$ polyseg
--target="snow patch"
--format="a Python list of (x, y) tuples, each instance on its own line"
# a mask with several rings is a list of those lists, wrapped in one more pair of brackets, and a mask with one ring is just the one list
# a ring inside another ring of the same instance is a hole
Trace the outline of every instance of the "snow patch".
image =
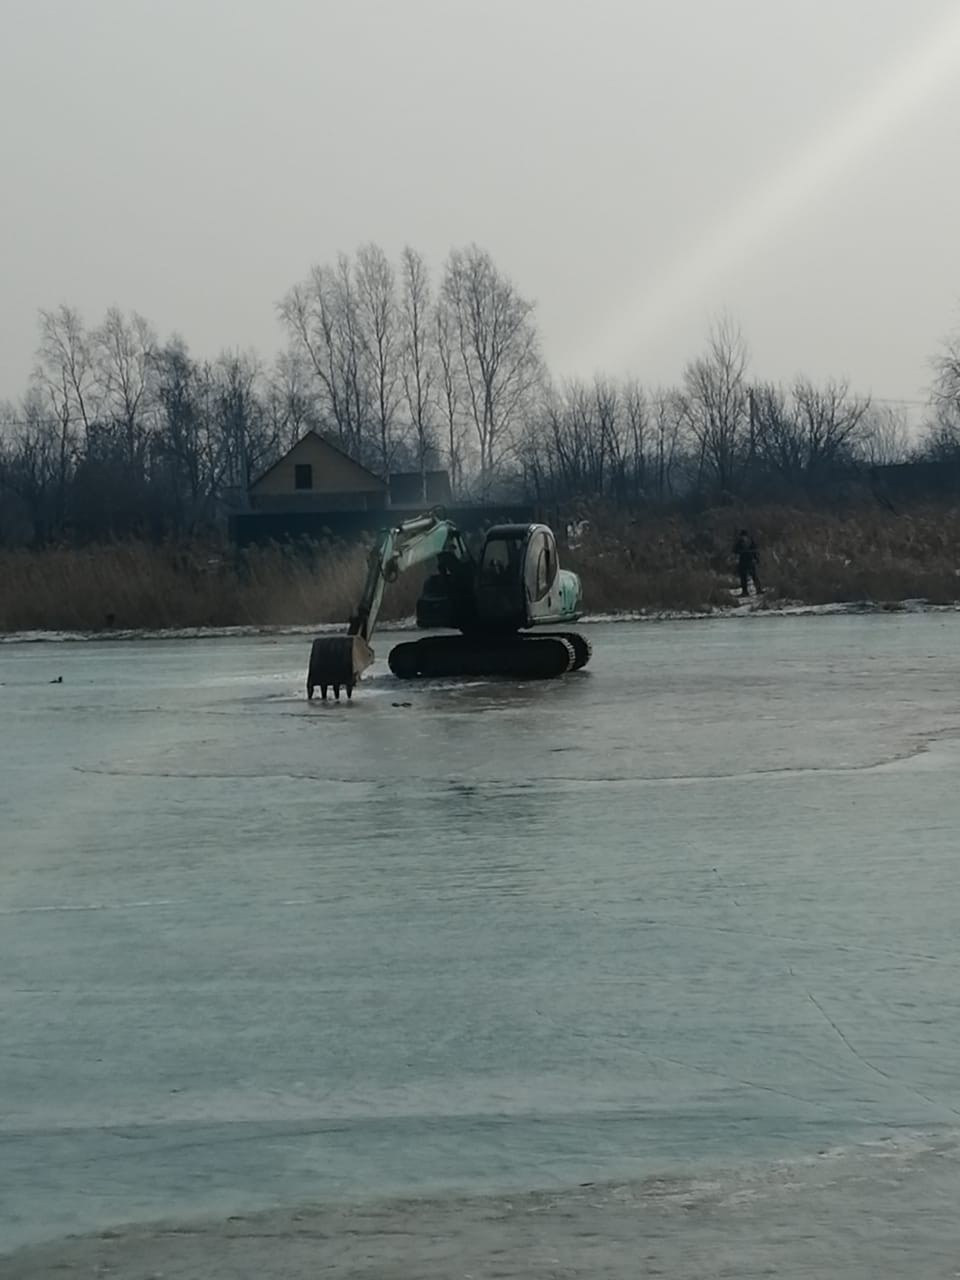
[[(730, 606), (715, 606), (699, 610), (663, 609), (608, 611), (584, 614), (577, 624), (590, 626), (624, 623), (742, 618), (747, 617), (845, 616), (898, 613), (918, 613), (931, 614), (960, 612), (960, 603), (934, 604), (922, 599), (885, 602), (858, 601), (818, 604), (784, 601), (769, 603), (765, 597), (752, 597)], [(90, 631), (55, 631), (33, 630), (0, 634), (0, 645), (10, 644), (163, 640), (190, 640), (292, 636), (307, 636), (344, 633), (347, 622), (309, 624), (249, 625), (152, 629), (122, 629)], [(384, 622), (381, 633), (416, 630), (415, 617)]]
[(934, 604), (920, 599), (888, 602), (835, 602), (818, 604), (784, 601), (773, 604), (752, 597), (748, 600), (731, 607), (716, 607), (700, 610), (631, 610), (584, 614), (579, 624), (587, 625), (632, 622), (671, 621), (757, 617), (839, 616), (880, 615), (894, 613), (915, 613), (932, 614), (960, 612), (960, 603)]
[[(89, 631), (55, 631), (33, 630), (0, 634), (0, 644), (89, 642), (143, 640), (184, 640), (242, 638), (332, 634), (344, 633), (348, 624), (344, 621), (332, 623), (262, 625), (249, 625), (152, 629), (120, 629)], [(413, 617), (385, 623), (380, 629), (384, 632), (413, 630), (416, 625)]]

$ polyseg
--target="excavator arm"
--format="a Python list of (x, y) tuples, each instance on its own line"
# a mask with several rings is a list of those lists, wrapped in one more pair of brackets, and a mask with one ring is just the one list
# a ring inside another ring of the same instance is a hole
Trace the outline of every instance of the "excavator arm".
[(396, 581), (400, 575), (416, 565), (437, 556), (454, 544), (459, 554), (464, 554), (459, 531), (448, 521), (433, 513), (411, 519), (394, 528), (383, 530), (370, 554), (366, 581), (360, 602), (350, 622), (348, 634), (360, 636), (369, 643), (377, 623), (386, 585)]
[(382, 530), (370, 553), (366, 579), (359, 603), (350, 621), (347, 635), (321, 637), (313, 641), (307, 679), (307, 696), (312, 699), (315, 688), (319, 687), (324, 700), (331, 686), (337, 699), (342, 686), (349, 698), (362, 673), (375, 660), (371, 642), (377, 624), (386, 586), (409, 569), (446, 551), (452, 551), (459, 559), (469, 557), (459, 531), (437, 511), (405, 521), (398, 526)]

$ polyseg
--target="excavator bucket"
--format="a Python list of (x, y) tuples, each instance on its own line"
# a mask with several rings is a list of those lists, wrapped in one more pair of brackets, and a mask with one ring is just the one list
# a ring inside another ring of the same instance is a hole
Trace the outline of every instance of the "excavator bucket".
[(335, 698), (339, 701), (341, 689), (345, 690), (348, 699), (352, 697), (352, 692), (362, 673), (374, 661), (374, 653), (367, 641), (360, 635), (341, 635), (316, 638), (312, 646), (307, 678), (307, 697), (312, 700), (315, 689), (319, 688), (322, 700), (327, 698), (328, 690), (332, 689)]

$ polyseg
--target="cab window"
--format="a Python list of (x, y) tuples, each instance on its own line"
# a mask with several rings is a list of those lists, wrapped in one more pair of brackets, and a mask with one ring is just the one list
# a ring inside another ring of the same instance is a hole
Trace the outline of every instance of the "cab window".
[(487, 582), (496, 583), (512, 578), (516, 579), (516, 570), (519, 557), (519, 548), (515, 539), (495, 539), (487, 542), (484, 549), (480, 573), (481, 578)]
[(557, 557), (555, 541), (550, 534), (545, 531), (535, 535), (535, 545), (530, 549), (533, 553), (531, 559), (535, 568), (535, 579), (533, 585), (532, 599), (539, 600), (545, 598), (553, 586), (557, 571)]

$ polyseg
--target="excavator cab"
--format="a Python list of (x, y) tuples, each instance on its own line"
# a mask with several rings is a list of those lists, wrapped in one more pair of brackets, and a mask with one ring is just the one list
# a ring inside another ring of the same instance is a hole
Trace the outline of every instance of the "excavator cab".
[(579, 615), (581, 604), (580, 578), (574, 573), (560, 569), (555, 538), (550, 528), (542, 524), (518, 525), (495, 526), (489, 530), (481, 556), (477, 584), (477, 619), (480, 626), (488, 629), (516, 631), (551, 623), (569, 622)]
[(478, 625), (484, 629), (513, 632), (527, 626), (524, 587), (524, 568), (530, 527), (525, 525), (502, 525), (492, 527), (487, 533), (479, 563), (476, 588), (476, 612)]

